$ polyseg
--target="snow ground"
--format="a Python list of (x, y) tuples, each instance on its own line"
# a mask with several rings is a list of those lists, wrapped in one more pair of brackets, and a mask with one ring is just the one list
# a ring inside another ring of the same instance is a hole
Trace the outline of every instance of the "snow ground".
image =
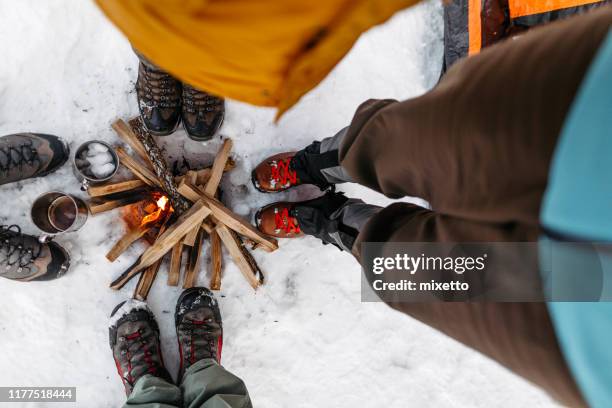
[[(491, 361), (423, 325), (378, 303), (360, 303), (360, 268), (351, 256), (310, 238), (281, 243), (281, 249), (273, 254), (255, 254), (267, 276), (267, 284), (255, 295), (233, 264), (225, 267), (220, 301), (225, 327), (224, 365), (245, 380), (256, 407), (555, 407), (546, 395)], [(126, 40), (102, 15), (91, 1), (63, 0), (0, 0), (0, 41), (3, 59), (0, 68), (0, 134), (35, 131), (57, 134), (68, 140), (74, 150), (82, 142), (95, 138), (116, 142), (109, 123), (118, 117), (127, 118), (138, 114), (134, 86), (137, 62)], [(122, 224), (116, 212), (90, 218), (83, 230), (57, 239), (72, 253), (73, 265), (68, 275), (54, 282), (22, 284), (4, 280), (0, 283), (0, 386), (76, 386), (78, 407), (118, 407), (125, 399), (108, 347), (107, 320), (112, 308), (131, 294), (135, 281), (119, 293), (108, 289), (108, 283), (136, 258), (137, 247), (110, 265), (103, 255), (122, 233)], [(390, 22), (365, 34), (336, 70), (275, 126), (272, 111), (229, 101), (221, 134), (234, 138), (238, 167), (223, 184), (231, 205), (239, 212), (252, 215), (257, 208), (279, 197), (257, 193), (249, 183), (250, 168), (272, 152), (300, 148), (314, 139), (329, 136), (348, 123), (357, 104), (368, 98), (392, 97), (403, 99), (422, 93), (434, 84), (440, 68), (442, 27), (441, 6), (433, 1), (397, 14)], [(57, 189), (83, 196), (68, 165), (55, 175), (1, 188), (0, 222), (20, 224), (27, 233), (37, 233), (28, 216), (30, 204), (39, 193)], [(178, 366), (172, 314), (180, 289), (165, 286), (166, 272), (162, 270), (148, 300), (161, 325), (165, 361), (174, 374)], [(219, 143), (218, 139), (205, 145), (186, 141), (181, 130), (164, 141), (171, 153), (184, 146), (191, 161), (209, 162)], [(352, 185), (341, 188), (349, 194), (380, 205), (389, 201), (371, 191)], [(313, 197), (314, 189), (303, 188), (284, 197), (295, 198)], [(201, 273), (200, 284), (208, 283), (209, 273)]]

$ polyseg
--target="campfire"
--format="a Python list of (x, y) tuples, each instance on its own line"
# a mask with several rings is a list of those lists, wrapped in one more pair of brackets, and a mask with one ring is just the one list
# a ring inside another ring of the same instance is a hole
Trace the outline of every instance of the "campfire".
[[(139, 117), (126, 123), (119, 119), (113, 127), (121, 139), (131, 148), (138, 158), (132, 156), (121, 146), (114, 148), (121, 163), (135, 175), (134, 179), (93, 186), (87, 190), (91, 198), (89, 205), (92, 215), (121, 207), (127, 231), (113, 246), (106, 255), (112, 263), (140, 238), (147, 240), (150, 245), (131, 266), (111, 283), (111, 288), (118, 290), (138, 274), (139, 280), (133, 297), (145, 300), (158, 273), (164, 257), (168, 256), (170, 260), (167, 281), (168, 285), (177, 286), (183, 276), (183, 288), (194, 287), (201, 268), (202, 250), (205, 240), (210, 239), (211, 290), (219, 290), (221, 286), (222, 258), (222, 246), (226, 247), (228, 253), (250, 285), (255, 289), (263, 283), (264, 275), (246, 246), (271, 252), (278, 248), (277, 241), (262, 234), (248, 222), (228, 209), (218, 198), (219, 184), (224, 173), (233, 169), (234, 163), (230, 156), (232, 145), (231, 139), (226, 139), (211, 167), (189, 171), (185, 174), (177, 177), (171, 174), (158, 146), (153, 138), (145, 129)], [(188, 254), (186, 262), (182, 260), (185, 250)]]

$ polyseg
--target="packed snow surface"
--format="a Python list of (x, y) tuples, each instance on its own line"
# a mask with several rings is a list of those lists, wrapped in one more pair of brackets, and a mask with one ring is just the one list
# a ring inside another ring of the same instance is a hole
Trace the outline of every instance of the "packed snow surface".
[[(351, 407), (554, 407), (548, 396), (488, 359), (383, 304), (360, 302), (360, 268), (351, 256), (312, 238), (280, 241), (280, 249), (272, 254), (254, 253), (266, 275), (266, 284), (255, 294), (233, 263), (225, 263), (222, 290), (217, 293), (224, 321), (223, 365), (244, 379), (256, 407)], [(127, 41), (90, 1), (64, 0), (0, 0), (0, 42), (3, 56), (0, 68), (0, 134), (34, 131), (59, 135), (69, 142), (73, 151), (84, 141), (98, 139), (115, 144), (118, 140), (109, 125), (117, 118), (129, 119), (139, 113), (134, 87), (138, 62)], [(108, 283), (133, 262), (144, 246), (136, 245), (111, 264), (103, 256), (125, 231), (118, 210), (89, 218), (82, 230), (56, 238), (72, 254), (72, 269), (58, 281), (35, 283), (0, 282), (0, 368), (0, 386), (77, 386), (77, 407), (119, 407), (126, 398), (109, 349), (107, 325), (112, 308), (132, 294), (136, 279), (119, 292), (108, 289)], [(440, 70), (443, 32), (441, 6), (436, 2), (428, 2), (397, 14), (389, 22), (366, 33), (326, 80), (274, 125), (274, 111), (229, 101), (221, 136), (234, 138), (237, 168), (222, 181), (228, 204), (250, 218), (259, 207), (278, 199), (306, 199), (321, 193), (315, 188), (302, 187), (288, 193), (274, 195), (258, 193), (250, 183), (251, 168), (271, 153), (302, 148), (315, 139), (326, 138), (348, 124), (358, 103), (370, 98), (411, 98), (434, 86)], [(26, 233), (38, 234), (28, 215), (33, 198), (46, 191), (59, 190), (85, 197), (68, 164), (51, 176), (1, 187), (1, 223), (19, 224)], [(175, 376), (178, 366), (178, 354), (174, 331), (173, 310), (181, 289), (167, 286), (165, 265), (153, 286), (148, 303), (160, 323), (165, 363)], [(162, 140), (170, 160), (188, 161), (191, 165), (210, 164), (221, 142), (219, 135), (207, 144), (191, 142), (182, 130)], [(357, 185), (345, 185), (339, 189), (373, 204), (386, 205), (390, 200)], [(199, 283), (206, 286), (210, 276), (208, 271), (201, 273)]]

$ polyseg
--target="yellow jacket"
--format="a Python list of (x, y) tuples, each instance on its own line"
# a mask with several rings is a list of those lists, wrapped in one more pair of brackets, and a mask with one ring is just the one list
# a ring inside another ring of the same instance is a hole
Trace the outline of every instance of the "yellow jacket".
[(298, 101), (300, 97), (317, 85), (346, 54), (363, 31), (386, 20), (397, 11), (418, 2), (417, 0), (96, 0), (104, 12), (125, 34), (134, 47), (154, 63), (183, 81), (211, 93), (258, 105), (279, 107), (279, 116)]

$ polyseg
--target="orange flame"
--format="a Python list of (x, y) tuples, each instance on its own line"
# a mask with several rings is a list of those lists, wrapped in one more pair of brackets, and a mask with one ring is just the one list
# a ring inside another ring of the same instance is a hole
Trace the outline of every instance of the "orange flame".
[(145, 216), (142, 220), (141, 225), (144, 225), (150, 222), (153, 222), (159, 219), (163, 211), (166, 210), (167, 204), (168, 206), (168, 201), (169, 201), (167, 197), (162, 195), (156, 202), (157, 206), (157, 210)]

